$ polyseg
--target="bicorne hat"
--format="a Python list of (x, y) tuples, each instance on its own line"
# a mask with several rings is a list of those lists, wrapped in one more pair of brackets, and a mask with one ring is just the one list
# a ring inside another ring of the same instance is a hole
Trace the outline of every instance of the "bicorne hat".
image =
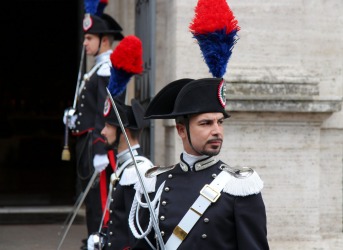
[[(149, 120), (144, 120), (143, 116), (145, 111), (144, 107), (140, 104), (138, 100), (132, 98), (131, 102), (131, 106), (126, 105), (122, 103), (115, 99), (115, 104), (117, 108), (119, 115), (124, 127), (134, 130), (139, 130), (145, 128), (149, 126)], [(113, 106), (109, 97), (107, 97), (104, 106), (104, 110), (103, 114), (105, 119), (105, 122), (117, 127), (120, 127), (120, 125)]]
[(121, 32), (122, 32), (122, 29), (120, 25), (110, 16), (104, 13), (103, 13), (100, 18), (99, 16), (90, 14), (86, 14), (83, 20), (83, 26), (84, 34), (95, 34), (112, 35), (114, 36), (114, 40), (122, 40), (124, 37)]
[(195, 80), (187, 79), (182, 79), (173, 82), (164, 87), (152, 100), (148, 106), (144, 116), (145, 119), (169, 119), (181, 116), (204, 113), (208, 113), (219, 112), (223, 113), (225, 118), (231, 117), (225, 110), (226, 99), (225, 95), (226, 91), (225, 86), (225, 82), (223, 78), (204, 78)]
[(165, 87), (160, 90), (151, 101), (146, 111), (144, 116), (146, 119), (155, 118), (155, 119), (160, 118), (164, 118), (164, 116), (169, 114), (173, 112), (174, 106), (175, 101), (178, 94), (183, 87), (188, 83), (194, 80), (195, 79), (183, 78), (170, 83)]

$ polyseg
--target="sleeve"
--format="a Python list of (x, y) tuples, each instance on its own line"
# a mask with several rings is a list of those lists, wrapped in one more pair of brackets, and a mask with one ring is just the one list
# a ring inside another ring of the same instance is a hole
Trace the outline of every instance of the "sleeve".
[(105, 122), (104, 115), (103, 117), (104, 104), (107, 97), (107, 93), (106, 88), (109, 81), (109, 77), (104, 77), (98, 76), (97, 101), (97, 108), (95, 118), (95, 126), (93, 134), (93, 158), (95, 154), (107, 154), (107, 150), (105, 148), (105, 141), (101, 134), (101, 132), (104, 126)]
[(267, 223), (265, 206), (262, 197), (261, 193), (243, 197), (237, 197), (235, 203), (235, 216), (237, 235), (238, 249), (261, 250), (268, 250), (269, 248), (267, 237)]
[(132, 203), (133, 198), (135, 191), (132, 186), (122, 186), (118, 183), (115, 193), (114, 201), (115, 205), (111, 220), (113, 221), (114, 225), (114, 230), (112, 241), (111, 240), (112, 245), (116, 246), (116, 249), (124, 249), (130, 247), (130, 243), (134, 238), (130, 230), (128, 223), (128, 219), (130, 210)]

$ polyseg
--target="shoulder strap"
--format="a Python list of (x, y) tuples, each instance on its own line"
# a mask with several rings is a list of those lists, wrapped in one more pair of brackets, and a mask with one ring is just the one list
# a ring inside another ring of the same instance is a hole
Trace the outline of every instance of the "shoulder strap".
[(83, 79), (79, 88), (79, 92), (78, 95), (80, 94), (82, 90), (85, 85), (85, 84), (96, 71), (105, 63), (109, 62), (111, 60), (106, 60), (104, 61), (103, 61), (99, 63), (94, 66), (93, 67), (89, 72), (84, 74)]
[(110, 189), (111, 191), (116, 184), (116, 182), (120, 180), (120, 177), (123, 172), (127, 166), (131, 163), (132, 163), (132, 160), (128, 160), (126, 161), (120, 166), (116, 168), (116, 172), (115, 170), (111, 175), (110, 180)]
[(104, 64), (110, 62), (110, 59), (106, 60), (100, 62), (95, 65), (94, 66), (88, 73), (84, 74), (84, 79), (85, 81), (89, 80), (92, 75)]
[[(135, 165), (132, 159), (129, 159), (130, 163), (125, 169), (121, 175), (120, 181), (120, 185), (127, 186), (132, 185), (136, 185), (137, 182), (139, 182), (139, 179)], [(151, 161), (145, 157), (141, 156), (135, 156), (135, 159), (137, 163), (138, 170), (140, 174), (143, 179), (146, 179), (144, 175), (147, 170), (153, 167), (153, 165)]]
[(168, 240), (165, 246), (167, 250), (172, 250), (177, 249), (196, 223), (204, 213), (209, 206), (217, 201), (221, 194), (222, 189), (224, 188), (226, 184), (228, 179), (229, 173), (225, 171), (221, 171), (221, 173), (208, 185), (207, 183), (200, 192), (200, 195), (187, 212), (179, 223), (174, 229), (172, 234)]

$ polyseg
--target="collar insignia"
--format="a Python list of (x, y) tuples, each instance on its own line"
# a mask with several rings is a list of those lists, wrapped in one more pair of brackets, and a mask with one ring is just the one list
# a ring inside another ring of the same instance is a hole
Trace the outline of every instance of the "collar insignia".
[[(194, 171), (200, 171), (204, 169), (208, 168), (216, 164), (219, 160), (214, 156), (213, 156), (201, 160), (194, 163), (193, 167)], [(181, 157), (180, 164), (180, 168), (185, 172), (189, 171), (188, 170), (188, 165), (186, 162), (185, 163)]]

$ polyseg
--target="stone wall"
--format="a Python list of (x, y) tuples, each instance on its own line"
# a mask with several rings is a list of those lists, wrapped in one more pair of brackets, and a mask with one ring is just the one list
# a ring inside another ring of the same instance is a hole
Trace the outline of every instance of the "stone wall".
[[(268, 222), (268, 233), (271, 249), (343, 249), (342, 204), (343, 116), (341, 111), (343, 82), (343, 2), (339, 0), (300, 1), (296, 0), (253, 0), (249, 1), (229, 0), (229, 4), (239, 22), (241, 29), (238, 34), (240, 38), (234, 49), (225, 77), (227, 84), (228, 111), (233, 115), (225, 125), (225, 141), (221, 154), (223, 160), (233, 166), (246, 166), (253, 167), (264, 181), (263, 194), (267, 210)], [(156, 93), (169, 82), (183, 77), (200, 78), (211, 76), (202, 58), (200, 50), (188, 29), (197, 0), (156, 0)], [(155, 121), (155, 165), (167, 165), (177, 162), (182, 148), (180, 141), (175, 132), (174, 121)], [(132, 13), (124, 17), (121, 13), (124, 23), (131, 25)], [(133, 1), (122, 0), (116, 5), (124, 7), (128, 2), (134, 5)], [(118, 8), (116, 12), (125, 10)]]

